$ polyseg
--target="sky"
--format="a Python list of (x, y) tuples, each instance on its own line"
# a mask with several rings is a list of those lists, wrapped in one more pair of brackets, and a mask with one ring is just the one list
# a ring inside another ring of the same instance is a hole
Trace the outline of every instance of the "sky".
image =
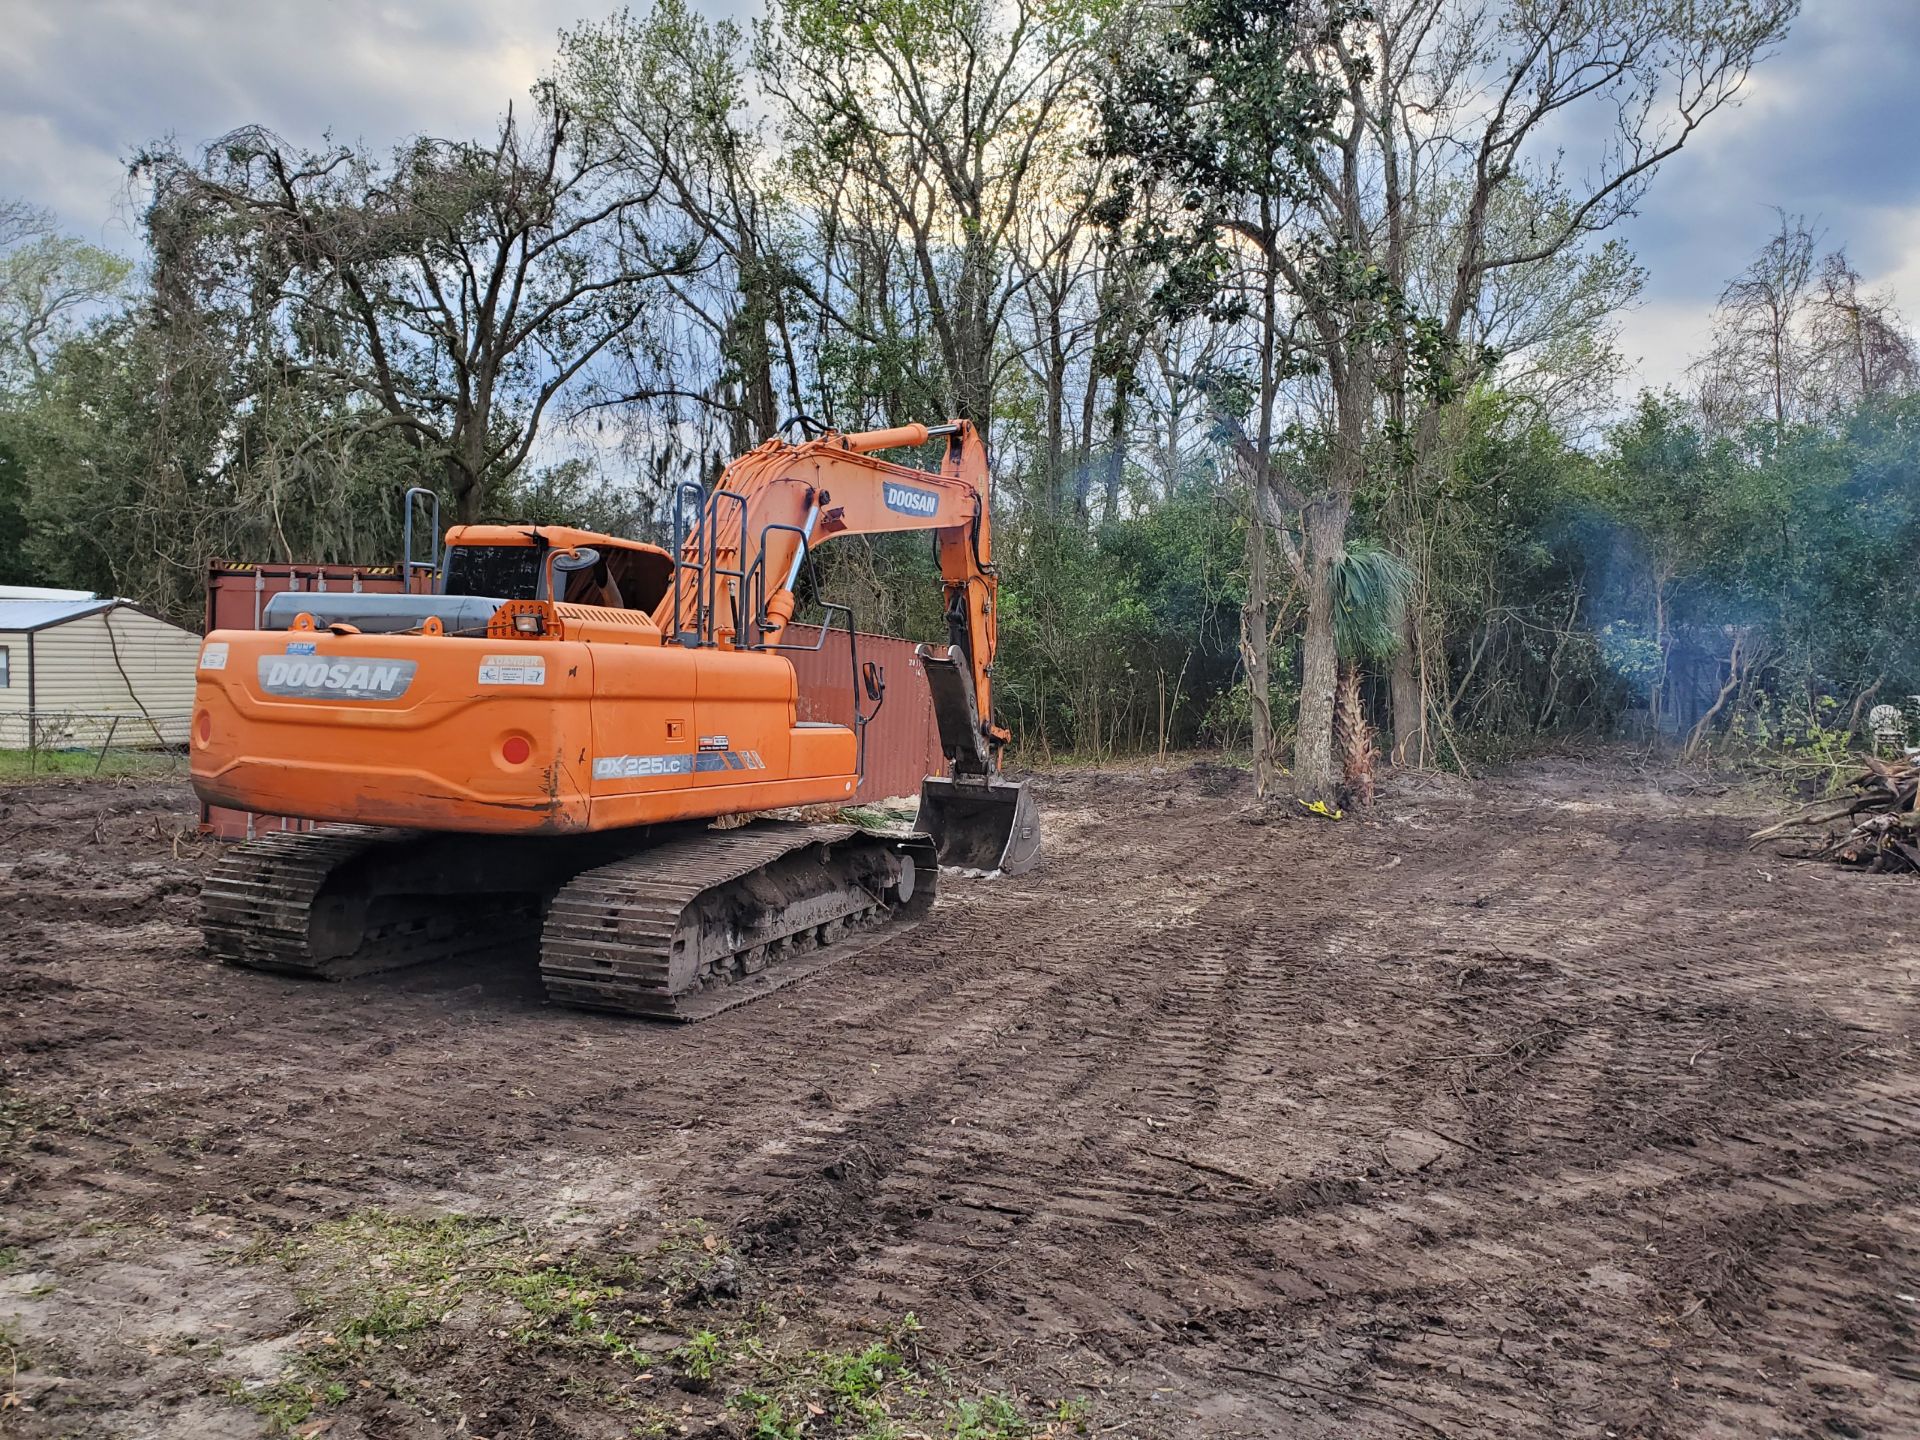
[[(191, 145), (249, 123), (261, 123), (297, 143), (365, 140), (379, 147), (411, 134), (482, 134), (546, 67), (560, 29), (618, 8), (616, 0), (83, 0), (0, 0), (0, 196), (18, 196), (53, 210), (71, 233), (131, 255), (139, 247), (124, 163), (143, 144), (170, 134)], [(1892, 286), (1909, 320), (1920, 321), (1920, 0), (1809, 0), (1788, 41), (1755, 73), (1739, 109), (1717, 116), (1658, 176), (1640, 211), (1620, 231), (1649, 273), (1643, 302), (1622, 318), (1621, 341), (1631, 372), (1625, 389), (1680, 383), (1689, 357), (1703, 348), (1718, 292), (1772, 233), (1775, 206), (1806, 215), (1832, 246), (1844, 245), (1870, 284)], [(705, 0), (707, 14), (744, 13), (753, 0)]]

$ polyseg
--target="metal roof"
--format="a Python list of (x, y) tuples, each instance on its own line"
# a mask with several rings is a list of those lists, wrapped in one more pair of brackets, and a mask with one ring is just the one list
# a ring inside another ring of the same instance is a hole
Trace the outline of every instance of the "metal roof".
[(55, 600), (47, 599), (19, 599), (0, 595), (0, 633), (32, 632), (114, 608), (116, 600), (95, 598)]
[(33, 586), (0, 585), (0, 601), (9, 600), (89, 600), (98, 598), (94, 591)]

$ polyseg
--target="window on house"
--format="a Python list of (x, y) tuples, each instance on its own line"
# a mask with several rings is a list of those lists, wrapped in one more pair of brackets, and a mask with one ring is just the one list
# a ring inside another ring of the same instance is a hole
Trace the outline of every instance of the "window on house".
[(0, 688), (9, 688), (10, 682), (9, 649), (4, 646), (0, 646)]

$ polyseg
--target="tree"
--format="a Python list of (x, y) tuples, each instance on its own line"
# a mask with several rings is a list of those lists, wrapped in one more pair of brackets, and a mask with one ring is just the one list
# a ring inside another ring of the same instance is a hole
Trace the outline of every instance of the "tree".
[(18, 201), (0, 201), (0, 388), (16, 387), (43, 378), (50, 355), (90, 310), (107, 305), (119, 294), (133, 270), (129, 261), (57, 231), (51, 215)]
[(1778, 210), (1779, 228), (1749, 265), (1725, 287), (1720, 299), (1712, 349), (1693, 365), (1702, 413), (1721, 430), (1735, 430), (1755, 420), (1767, 419), (1777, 432), (1801, 417), (1806, 400), (1810, 359), (1803, 333), (1805, 315), (1811, 300), (1817, 241), (1802, 216), (1790, 216)]
[(594, 129), (622, 184), (659, 196), (651, 217), (657, 235), (671, 234), (690, 263), (663, 283), (670, 300), (615, 346), (620, 366), (590, 403), (640, 418), (650, 440), (691, 422), (704, 452), (694, 477), (777, 434), (784, 418), (811, 410), (797, 350), (796, 271), (781, 229), (783, 211), (761, 135), (745, 113), (744, 41), (737, 27), (726, 21), (710, 24), (677, 0), (662, 0), (642, 15), (629, 12), (564, 32), (553, 83), (562, 104)]
[(616, 178), (607, 156), (548, 91), (529, 125), (509, 112), (492, 144), (423, 138), (399, 148), (385, 167), (348, 147), (301, 152), (259, 128), (236, 131), (190, 158), (169, 146), (147, 152), (135, 164), (154, 189), (147, 222), (155, 257), (157, 302), (162, 322), (194, 323), (201, 310), (217, 311), (249, 355), (234, 404), (247, 404), (269, 386), (296, 383), (325, 390), (338, 400), (326, 413), (333, 437), (349, 440), (391, 432), (440, 473), (457, 518), (471, 521), (532, 452), (542, 422), (558, 394), (646, 313), (661, 278), (688, 269), (693, 259), (680, 247), (656, 248), (647, 228), (653, 196)]
[[(1100, 145), (1119, 163), (1104, 213), (1109, 223), (1129, 232), (1134, 247), (1159, 276), (1152, 299), (1163, 320), (1175, 324), (1196, 315), (1246, 332), (1246, 342), (1203, 381), (1210, 407), (1246, 480), (1254, 522), (1246, 528), (1247, 594), (1241, 624), (1243, 662), (1253, 709), (1257, 790), (1267, 795), (1279, 770), (1270, 711), (1268, 536), (1259, 521), (1276, 508), (1280, 487), (1299, 501), (1278, 462), (1280, 389), (1302, 372), (1304, 357), (1285, 287), (1299, 277), (1287, 254), (1289, 216), (1308, 199), (1311, 150), (1337, 110), (1337, 94), (1298, 60), (1303, 51), (1325, 39), (1309, 6), (1260, 0), (1186, 0), (1167, 27), (1133, 42), (1135, 54), (1106, 78)], [(1297, 575), (1308, 565), (1282, 527), (1278, 530)], [(1307, 686), (1317, 684), (1323, 656), (1309, 656)], [(1324, 676), (1330, 703), (1333, 676)]]
[(995, 395), (1011, 357), (1000, 345), (1014, 304), (1033, 274), (1011, 263), (1011, 251), (1030, 214), (1061, 201), (1044, 183), (1058, 174), (1046, 151), (1065, 142), (1070, 114), (1085, 103), (1084, 83), (1107, 7), (1091, 0), (777, 0), (756, 36), (755, 73), (778, 106), (792, 174), (829, 224), (845, 203), (885, 234), (897, 235), (939, 353), (952, 415), (972, 420), (986, 436), (995, 418)]
[[(1648, 688), (1650, 718), (1657, 726), (1663, 712), (1670, 654), (1675, 640), (1675, 585), (1702, 577), (1728, 552), (1724, 540), (1741, 476), (1738, 459), (1725, 444), (1717, 444), (1701, 431), (1678, 396), (1642, 393), (1631, 417), (1612, 430), (1609, 462), (1596, 475), (1595, 497), (1631, 540), (1636, 581), (1620, 591), (1623, 602), (1643, 607), (1657, 657)], [(1728, 616), (1722, 611), (1697, 617), (1714, 624), (1724, 623)]]
[[(1602, 324), (1638, 287), (1637, 273), (1619, 247), (1585, 248), (1636, 209), (1661, 166), (1737, 96), (1753, 66), (1784, 36), (1799, 0), (1748, 0), (1717, 6), (1673, 5), (1661, 0), (1512, 0), (1464, 7), (1447, 0), (1387, 0), (1335, 57), (1352, 95), (1337, 159), (1321, 176), (1320, 223), (1380, 270), (1393, 290), (1410, 298), (1397, 334), (1384, 347), (1385, 424), (1398, 530), (1419, 530), (1430, 492), (1446, 473), (1444, 416), (1508, 355), (1544, 376), (1591, 385), (1610, 368)], [(1391, 674), (1396, 751), (1411, 763), (1424, 763), (1431, 690), (1417, 604)], [(1592, 137), (1574, 160), (1561, 148), (1569, 132)], [(1435, 385), (1435, 361), (1451, 371)]]
[[(1240, 84), (1280, 84), (1326, 109), (1288, 135), (1287, 173), (1262, 224), (1241, 223), (1234, 233), (1280, 278), (1276, 320), (1255, 327), (1287, 336), (1293, 383), (1273, 397), (1290, 405), (1295, 425), (1320, 431), (1319, 463), (1294, 495), (1255, 486), (1255, 500), (1308, 595), (1296, 771), (1307, 794), (1330, 795), (1336, 780), (1331, 732), (1336, 666), (1330, 572), (1365, 486), (1424, 487), (1439, 470), (1433, 448), (1446, 432), (1439, 418), (1499, 361), (1484, 320), (1515, 276), (1553, 265), (1632, 211), (1659, 166), (1737, 93), (1753, 63), (1783, 34), (1797, 0), (1698, 8), (1648, 0), (1515, 0), (1468, 8), (1440, 0), (1390, 0), (1374, 9), (1335, 4), (1273, 7), (1206, 4), (1176, 10), (1172, 35), (1129, 73), (1143, 77), (1142, 138), (1120, 137), (1121, 148), (1173, 170), (1199, 128), (1179, 112), (1208, 116)], [(1610, 135), (1578, 174), (1545, 146), (1583, 110), (1605, 116)], [(1395, 666), (1396, 736), (1421, 734), (1427, 698), (1411, 673)], [(1232, 62), (1266, 25), (1281, 27), (1256, 72), (1238, 72)], [(1586, 292), (1603, 308), (1629, 277), (1618, 262)], [(1530, 306), (1536, 346), (1553, 336), (1537, 327), (1551, 306)], [(1238, 135), (1226, 135), (1224, 153), (1248, 153)], [(1180, 96), (1178, 87), (1196, 73), (1204, 83)]]
[(1842, 413), (1874, 400), (1911, 392), (1920, 382), (1920, 356), (1889, 291), (1866, 291), (1842, 248), (1823, 257), (1810, 310), (1808, 333), (1817, 390), (1827, 414)]

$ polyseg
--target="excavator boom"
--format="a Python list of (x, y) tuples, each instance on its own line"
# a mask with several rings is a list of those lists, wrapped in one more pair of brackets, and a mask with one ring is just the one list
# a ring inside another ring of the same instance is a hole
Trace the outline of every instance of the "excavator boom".
[[(944, 653), (919, 648), (950, 774), (923, 782), (919, 827), (934, 839), (942, 865), (977, 872), (1020, 874), (1037, 863), (1040, 825), (1026, 785), (1000, 779), (1000, 755), (1009, 733), (993, 720), (992, 695), (997, 642), (998, 575), (993, 565), (988, 473), (984, 448), (971, 424), (952, 422), (938, 427), (915, 424), (847, 435), (832, 434), (798, 445), (770, 441), (728, 467), (712, 494), (701, 496), (700, 524), (676, 536), (682, 560), (676, 587), (654, 613), (655, 623), (697, 645), (715, 630), (739, 642), (776, 641), (794, 612), (793, 584), (808, 548), (836, 535), (933, 531), (941, 570), (949, 641)], [(946, 442), (941, 469), (932, 473), (879, 459), (875, 451), (923, 447), (934, 439)]]

